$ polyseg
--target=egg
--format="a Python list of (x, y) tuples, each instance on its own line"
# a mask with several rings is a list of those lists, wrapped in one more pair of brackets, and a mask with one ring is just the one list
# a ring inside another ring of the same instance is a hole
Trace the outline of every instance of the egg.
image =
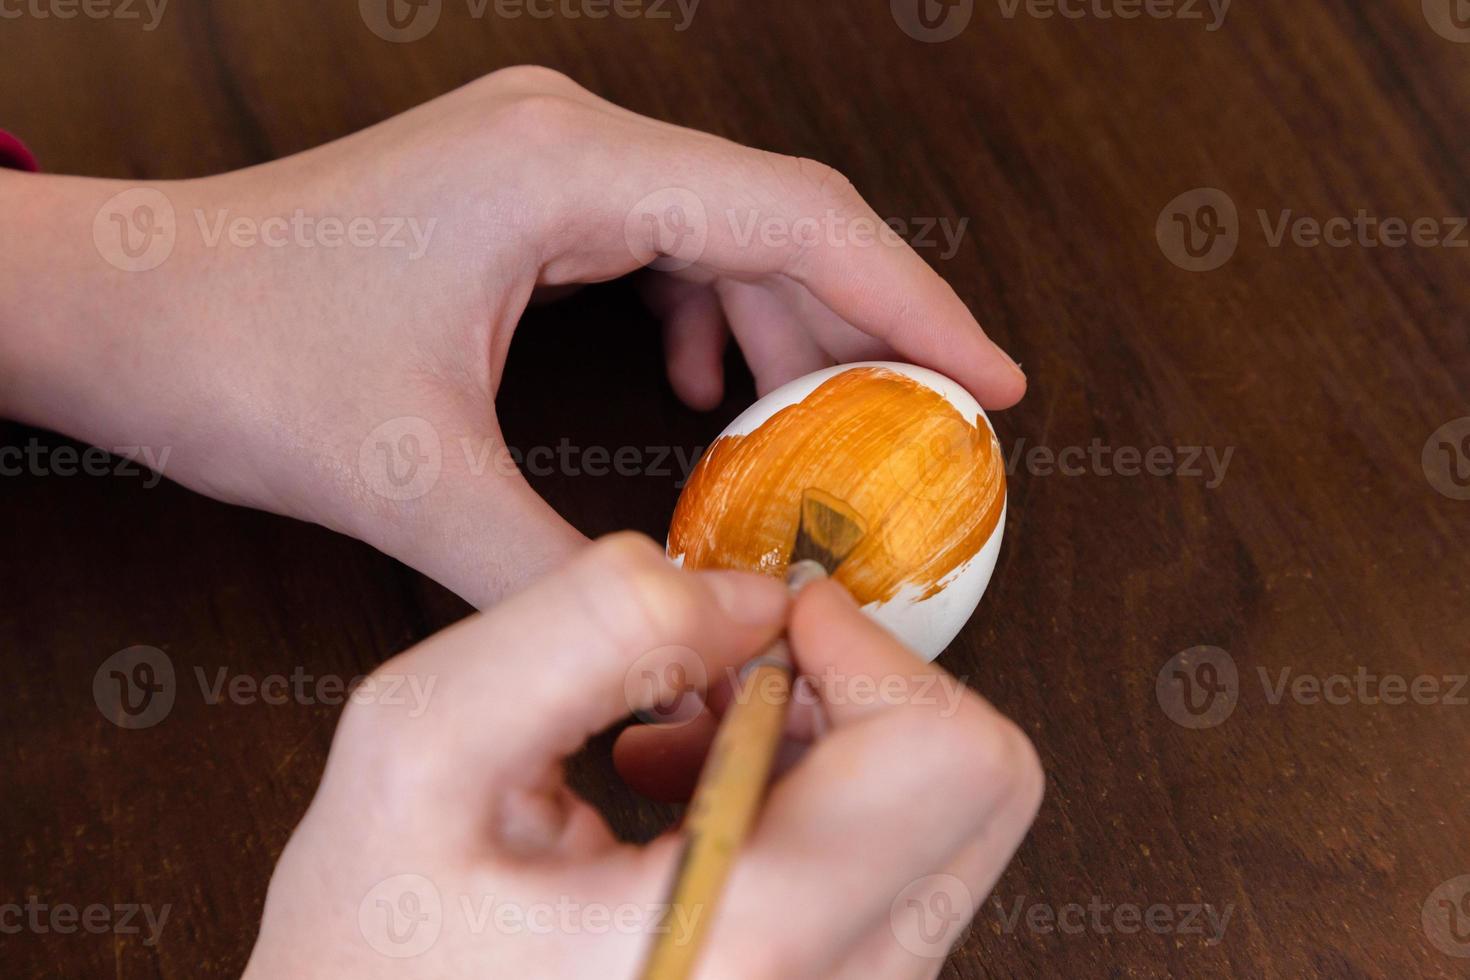
[(679, 497), (666, 543), (669, 557), (686, 568), (739, 569), (783, 577), (796, 536), (804, 490), (817, 490), (843, 501), (862, 519), (865, 534), (834, 574), (867, 613), (927, 661), (936, 658), (969, 620), (987, 587), (999, 553), (1006, 512), (1005, 468), (998, 440), (983, 410), (959, 384), (934, 371), (899, 363), (865, 362), (822, 369), (769, 392), (734, 420), (702, 456)]

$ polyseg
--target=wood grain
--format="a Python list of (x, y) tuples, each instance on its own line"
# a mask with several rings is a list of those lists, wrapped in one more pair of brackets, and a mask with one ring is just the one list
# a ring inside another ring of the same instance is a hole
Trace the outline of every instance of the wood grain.
[[(1435, 33), (1419, 0), (1237, 5), (1214, 32), (1203, 20), (1038, 17), (984, 0), (956, 39), (924, 44), (901, 31), (889, 5), (704, 0), (686, 31), (669, 19), (473, 18), (454, 0), (426, 39), (398, 45), (374, 37), (351, 1), (173, 0), (155, 31), (118, 19), (0, 19), (0, 124), (26, 138), (50, 171), (144, 178), (195, 176), (276, 158), (361, 128), (503, 65), (542, 62), (638, 112), (839, 166), (883, 215), (969, 222), (956, 250), (922, 248), (1033, 379), (1026, 402), (994, 417), (1004, 447), (1020, 451), (1002, 560), (978, 615), (941, 661), (1026, 727), (1049, 770), (1048, 797), (1032, 835), (945, 969), (945, 977), (1452, 977), (1470, 968), (1434, 945), (1420, 918), (1434, 888), (1470, 870), (1470, 706), (1272, 700), (1279, 675), (1463, 676), (1470, 658), (1470, 504), (1436, 492), (1420, 463), (1430, 433), (1470, 412), (1470, 249), (1273, 244), (1258, 215), (1439, 218), (1470, 213), (1470, 47)], [(212, 503), (166, 483), (28, 474), (1, 478), (0, 633), (11, 669), (1, 723), (0, 902), (171, 904), (171, 917), (155, 946), (136, 934), (0, 933), (6, 976), (231, 977), (244, 966), (273, 864), (319, 779), (337, 707), (206, 704), (194, 672), (357, 674), (465, 614), (458, 600), (366, 547), (313, 527)], [(703, 417), (679, 407), (662, 379), (655, 328), (624, 287), (612, 284), (531, 314), (517, 336), (499, 405), (513, 445), (704, 446), (753, 395), (740, 369), (725, 405)], [(532, 476), (544, 495), (589, 534), (630, 526), (661, 536), (679, 489), (673, 475)], [(93, 674), (108, 655), (136, 643), (166, 650), (186, 691), (163, 724), (131, 732), (105, 721), (90, 696)], [(1211, 273), (1176, 267), (1154, 235), (1160, 212), (1175, 196), (1202, 186), (1222, 189), (1239, 209), (1237, 252)], [(1174, 654), (1204, 644), (1227, 650), (1238, 670), (1238, 704), (1223, 724), (1194, 730), (1171, 721), (1155, 682)], [(1028, 453), (1094, 445), (1110, 448), (1203, 447), (1234, 452), (1225, 477), (1056, 473)], [(1230, 909), (1224, 936), (1102, 928), (1030, 928), (1025, 910), (1068, 903)], [(632, 797), (611, 774), (605, 737), (576, 762), (574, 781), (629, 838), (655, 834), (673, 814)], [(3, 445), (64, 445), (57, 437), (7, 426)]]

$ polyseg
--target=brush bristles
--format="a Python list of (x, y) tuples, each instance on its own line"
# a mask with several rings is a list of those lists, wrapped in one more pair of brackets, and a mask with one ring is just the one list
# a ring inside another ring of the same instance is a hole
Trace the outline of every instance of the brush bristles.
[(803, 491), (800, 518), (790, 563), (809, 560), (819, 563), (831, 574), (848, 557), (865, 535), (866, 527), (864, 521), (847, 503), (832, 495), (817, 489)]

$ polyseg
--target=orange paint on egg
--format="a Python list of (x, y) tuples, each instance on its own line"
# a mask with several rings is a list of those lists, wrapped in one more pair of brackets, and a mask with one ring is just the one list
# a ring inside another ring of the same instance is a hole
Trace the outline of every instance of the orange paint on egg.
[(1000, 448), (983, 418), (965, 419), (942, 394), (906, 376), (883, 368), (861, 367), (830, 377), (801, 401), (784, 407), (747, 434), (720, 437), (702, 458), (680, 498), (670, 528), (669, 554), (683, 557), (685, 567), (739, 569), (782, 576), (794, 543), (803, 489), (817, 488), (845, 500), (865, 519), (869, 532), (834, 575), (861, 604), (891, 600), (906, 586), (918, 586), (924, 599), (937, 593), (951, 574), (979, 552), (997, 526), (1005, 500), (1005, 477)]

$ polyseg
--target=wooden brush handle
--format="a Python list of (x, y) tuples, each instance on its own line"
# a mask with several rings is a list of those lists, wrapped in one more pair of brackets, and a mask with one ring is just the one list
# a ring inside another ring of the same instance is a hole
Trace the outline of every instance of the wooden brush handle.
[[(764, 656), (746, 666), (738, 695), (725, 716), (713, 742), (682, 829), (686, 838), (664, 922), (668, 930), (659, 934), (641, 976), (643, 980), (685, 980), (692, 972), (727, 878), (760, 804), (781, 736), (790, 695), (792, 666), (786, 641), (778, 639)], [(669, 923), (693, 922), (685, 935), (669, 927)]]

